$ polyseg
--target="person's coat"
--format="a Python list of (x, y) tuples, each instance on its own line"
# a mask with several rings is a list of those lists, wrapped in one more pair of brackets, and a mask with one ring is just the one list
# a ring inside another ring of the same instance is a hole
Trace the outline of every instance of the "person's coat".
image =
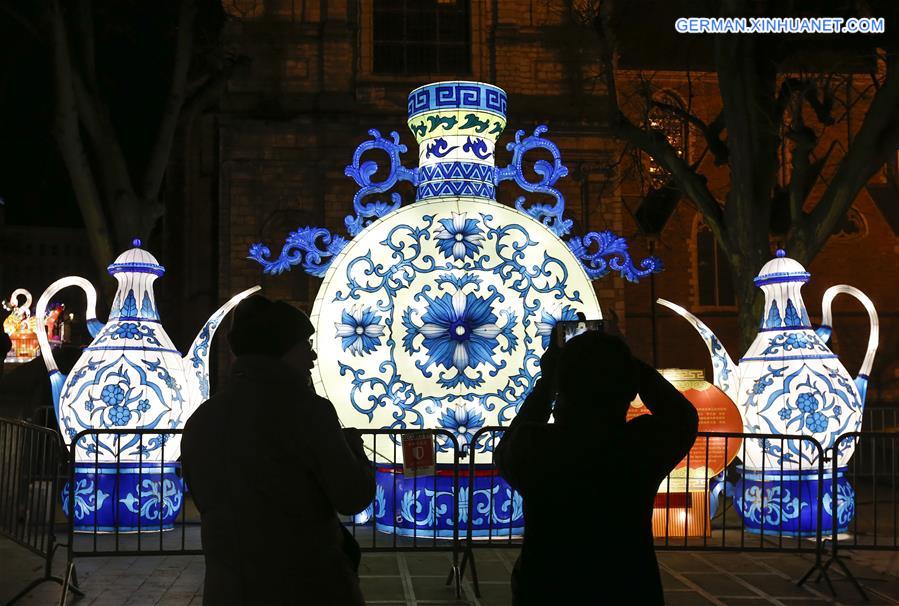
[(375, 494), (372, 468), (361, 449), (346, 442), (333, 405), (310, 390), (300, 375), (273, 357), (245, 356), (237, 359), (228, 385), (198, 408), (186, 424), (181, 446), (185, 482), (201, 514), (203, 547), (206, 561), (204, 604), (215, 606), (237, 604), (303, 604), (352, 606), (364, 603), (353, 566), (345, 550), (337, 513), (353, 514), (366, 508)]

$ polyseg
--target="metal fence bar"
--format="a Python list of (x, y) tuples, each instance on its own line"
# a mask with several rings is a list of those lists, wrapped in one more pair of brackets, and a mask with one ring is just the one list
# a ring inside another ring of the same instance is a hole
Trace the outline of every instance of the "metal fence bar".
[[(830, 556), (824, 565), (825, 569), (835, 564), (851, 582), (860, 595), (867, 601), (868, 596), (839, 554), (841, 550), (899, 551), (899, 494), (897, 488), (896, 472), (899, 465), (899, 432), (868, 432), (848, 432), (837, 438), (830, 450), (833, 480), (828, 498), (833, 515), (848, 526), (851, 517), (853, 533), (841, 534), (838, 524), (834, 524), (830, 538), (831, 544)], [(848, 467), (844, 472), (840, 466), (839, 453), (854, 445), (855, 451)], [(851, 484), (846, 476), (852, 476)]]
[[(815, 565), (799, 580), (802, 584), (816, 571), (830, 583), (827, 570), (835, 562), (842, 567), (836, 547), (855, 549), (898, 549), (899, 539), (895, 524), (899, 514), (895, 473), (899, 466), (896, 458), (899, 433), (857, 432), (841, 436), (829, 452), (839, 452), (845, 441), (870, 442), (870, 449), (859, 448), (849, 469), (838, 469), (835, 456), (829, 481), (825, 472), (825, 451), (811, 436), (731, 433), (699, 433), (695, 447), (701, 449), (686, 455), (687, 466), (676, 484), (671, 475), (664, 481), (655, 512), (661, 533), (656, 535), (656, 550), (685, 550), (805, 553), (815, 554)], [(401, 436), (421, 430), (372, 429), (359, 432), (374, 454), (370, 457), (379, 492), (366, 519), (354, 518), (345, 522), (364, 552), (448, 552), (452, 559), (447, 584), (454, 582), (459, 596), (465, 569), (470, 566), (475, 595), (480, 595), (474, 552), (479, 548), (513, 548), (521, 546), (523, 525), (520, 496), (506, 487), (494, 465), (493, 454), (505, 428), (495, 426), (478, 429), (463, 448), (452, 431), (431, 429), (435, 447), (452, 455), (452, 463), (440, 464), (433, 477), (402, 478)], [(137, 516), (137, 529), (159, 533), (159, 537), (132, 537), (116, 530), (113, 538), (101, 535), (98, 515), (87, 520), (92, 531), (82, 540), (75, 534), (75, 516), (69, 515), (67, 577), (75, 577), (75, 557), (162, 555), (202, 555), (202, 548), (189, 546), (185, 509), (172, 518), (180, 533), (163, 534), (163, 509), (149, 526)], [(759, 440), (765, 450), (807, 452), (808, 460), (799, 459), (794, 476), (810, 479), (808, 486), (797, 488), (816, 510), (799, 533), (789, 526), (786, 518), (773, 516), (776, 495), (784, 495), (795, 478), (782, 461), (776, 466), (761, 461), (757, 470), (750, 469), (745, 461), (747, 440)], [(851, 545), (838, 535), (838, 523), (827, 526), (824, 517), (827, 506), (835, 513), (842, 497), (836, 479), (845, 473), (866, 494), (874, 494), (875, 532), (871, 537), (860, 533), (858, 515)], [(178, 435), (182, 430), (120, 430), (84, 430), (73, 439), (67, 498), (71, 510), (75, 505), (75, 445), (81, 441), (99, 443), (101, 435), (114, 435), (120, 442), (135, 436), (140, 447), (152, 436)], [(710, 476), (709, 454), (723, 443), (724, 453), (739, 438), (743, 462), (735, 461), (719, 477)], [(4, 471), (10, 465), (20, 429), (0, 424), (0, 452)], [(165, 496), (165, 466), (147, 463), (142, 454), (136, 472), (140, 482), (159, 480), (161, 496)], [(5, 472), (0, 480), (0, 524), (9, 524), (7, 502), (18, 481)], [(752, 481), (763, 489), (753, 502), (746, 487)], [(824, 563), (824, 535), (834, 546), (830, 559)], [(99, 456), (93, 452), (94, 478), (98, 478)], [(126, 465), (117, 451), (115, 467), (118, 472)], [(89, 489), (95, 499), (100, 495), (98, 481)], [(137, 492), (139, 510), (148, 497)], [(704, 461), (702, 474), (690, 466)], [(464, 451), (470, 456), (465, 466), (459, 462)], [(711, 499), (717, 485), (723, 497)], [(387, 542), (378, 538), (385, 533), (392, 535)], [(739, 477), (735, 483), (727, 478), (735, 473)], [(730, 519), (728, 513), (738, 514), (739, 520)], [(888, 504), (879, 503), (888, 492)]]
[[(766, 516), (773, 516), (774, 503), (767, 500), (767, 494), (783, 494), (787, 473), (782, 462), (773, 470), (762, 461), (760, 470), (752, 471), (741, 463), (733, 464), (728, 468), (745, 478), (749, 472), (758, 476), (757, 483), (764, 489), (756, 510), (745, 504), (743, 479), (737, 485), (724, 481), (720, 509), (724, 510), (719, 526), (713, 524), (717, 512), (709, 510), (711, 492), (708, 465), (709, 452), (722, 441), (725, 454), (735, 439), (742, 440), (741, 459), (746, 461), (746, 442), (750, 439), (762, 439), (786, 453), (785, 447), (794, 442), (809, 452), (809, 460), (816, 462), (807, 466), (799, 465), (798, 476), (810, 472), (813, 479), (823, 477), (824, 451), (817, 441), (807, 436), (787, 436), (771, 434), (718, 433), (700, 432), (693, 448), (699, 450), (687, 454), (685, 472), (676, 487), (671, 474), (663, 481), (654, 514), (656, 536), (655, 549), (662, 551), (704, 550), (708, 551), (809, 553), (816, 556), (812, 569), (802, 578), (803, 583), (814, 570), (822, 571), (822, 514), (819, 506), (815, 516), (806, 522), (805, 533), (810, 535), (807, 542), (798, 535), (791, 541), (784, 517), (777, 517), (772, 524), (766, 523)], [(486, 537), (474, 537), (473, 526), (469, 524), (462, 556), (461, 573), (470, 567), (475, 595), (480, 597), (475, 556), (475, 549), (519, 547), (523, 542), (521, 536), (513, 537), (503, 524), (499, 536), (489, 529)], [(473, 438), (469, 466), (469, 477), (475, 477), (480, 452), (495, 452), (495, 446), (505, 429), (496, 425), (480, 428)], [(748, 541), (746, 524), (732, 526), (726, 516), (728, 496), (735, 506), (741, 502), (739, 515), (760, 515), (756, 539)], [(703, 489), (697, 492), (691, 489), (691, 475), (697, 472), (690, 467), (696, 459), (706, 459), (704, 476), (692, 476), (703, 481)], [(823, 482), (818, 481), (816, 502), (820, 503), (823, 495)], [(469, 497), (468, 520), (474, 515), (474, 499)], [(491, 477), (491, 486), (495, 486), (496, 479)], [(699, 536), (690, 535), (700, 529)]]
[[(139, 512), (152, 505), (147, 499), (159, 497), (159, 518), (148, 522), (137, 516), (137, 532), (132, 535), (122, 533), (117, 516), (113, 529), (103, 527), (97, 511), (91, 512), (86, 529), (76, 530), (76, 516), (68, 515), (67, 576), (75, 578), (75, 559), (84, 557), (202, 555), (202, 548), (189, 546), (185, 509), (183, 505), (173, 525), (181, 525), (180, 531), (172, 534), (164, 530), (164, 501), (167, 491), (164, 461), (148, 463), (143, 455), (145, 442), (152, 436), (169, 436), (181, 434), (183, 430), (92, 429), (83, 431), (74, 437), (70, 448), (72, 461), (68, 469), (68, 500), (72, 514), (76, 496), (76, 449), (82, 439), (99, 445), (103, 436), (111, 436), (117, 444), (112, 470), (119, 472), (126, 470), (126, 463), (121, 461), (122, 448), (117, 446), (131, 438), (136, 438), (139, 452), (137, 466), (138, 487), (158, 479), (158, 495), (137, 491), (136, 506)], [(444, 443), (443, 449), (452, 453), (452, 463), (447, 464), (451, 495), (438, 508), (438, 475), (431, 478), (413, 478), (411, 493), (416, 500), (412, 507), (413, 520), (410, 538), (404, 538), (396, 531), (398, 524), (394, 512), (389, 512), (393, 520), (392, 542), (379, 544), (376, 539), (379, 533), (376, 525), (377, 503), (372, 504), (371, 534), (372, 542), (359, 545), (362, 552), (396, 552), (400, 551), (447, 552), (452, 556), (448, 580), (455, 582), (457, 596), (461, 596), (461, 575), (459, 569), (459, 556), (461, 549), (459, 517), (459, 445), (454, 433), (443, 429), (427, 430)], [(400, 504), (401, 463), (399, 446), (401, 435), (421, 430), (372, 429), (359, 431), (363, 438), (371, 437), (376, 455), (371, 457), (374, 472), (381, 468), (390, 468), (391, 504)], [(443, 536), (436, 526), (430, 530), (421, 530), (414, 514), (419, 504), (417, 494), (427, 492), (434, 493), (434, 502), (422, 509), (446, 521), (450, 529), (447, 536)], [(98, 449), (94, 449), (89, 465), (93, 464), (93, 477), (99, 480), (101, 467)], [(95, 505), (101, 501), (102, 497), (99, 481), (94, 481), (89, 489)], [(389, 457), (377, 447), (379, 438), (390, 439), (393, 456)], [(356, 539), (364, 537), (357, 532), (366, 526), (353, 519), (346, 524)], [(116, 491), (114, 502), (118, 503), (122, 496), (117, 482), (112, 490)], [(143, 540), (146, 532), (159, 533), (155, 540)], [(64, 590), (61, 604), (67, 598)]]
[(59, 481), (65, 451), (59, 436), (55, 431), (23, 421), (0, 418), (0, 533), (44, 560), (42, 576), (34, 580), (6, 603), (12, 605), (38, 586), (46, 582), (64, 583), (63, 579), (52, 574), (52, 561), (58, 545), (54, 528)]
[(895, 432), (899, 431), (899, 406), (894, 406), (878, 405), (869, 403), (865, 408), (863, 412), (862, 433), (876, 432)]

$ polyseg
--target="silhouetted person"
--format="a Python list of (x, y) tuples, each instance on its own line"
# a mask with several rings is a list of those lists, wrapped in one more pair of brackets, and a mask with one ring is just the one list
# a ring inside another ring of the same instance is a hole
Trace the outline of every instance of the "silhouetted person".
[[(691, 404), (654, 369), (633, 357), (622, 339), (598, 332), (589, 332), (571, 339), (560, 349), (552, 344), (541, 360), (542, 375), (497, 446), (495, 459), (503, 477), (524, 497), (525, 541), (511, 578), (515, 605), (661, 604), (665, 603), (654, 549), (651, 525), (654, 500), (661, 481), (692, 447), (697, 431), (697, 413)], [(626, 422), (627, 408), (638, 392), (651, 413)], [(552, 411), (556, 423), (547, 424)]]
[(354, 606), (364, 604), (356, 574), (358, 546), (341, 525), (336, 514), (354, 514), (368, 506), (374, 495), (374, 478), (357, 431), (342, 430), (332, 403), (314, 394), (309, 374), (316, 356), (308, 340), (314, 330), (307, 316), (288, 304), (254, 296), (238, 304), (228, 340), (236, 357), (228, 385), (199, 407), (186, 424), (182, 444), (182, 459), (185, 481), (200, 513), (206, 566), (204, 605), (242, 605), (296, 604)]

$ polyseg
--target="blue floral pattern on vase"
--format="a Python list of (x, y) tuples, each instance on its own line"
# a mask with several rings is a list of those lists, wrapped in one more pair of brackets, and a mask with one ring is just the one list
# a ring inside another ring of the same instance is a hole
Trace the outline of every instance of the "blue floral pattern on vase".
[[(800, 472), (793, 470), (767, 470), (763, 473), (744, 469), (742, 478), (736, 483), (734, 495), (735, 506), (743, 521), (746, 531), (770, 535), (803, 536), (816, 536), (820, 508), (823, 535), (831, 534), (835, 523), (838, 531), (845, 531), (854, 514), (855, 493), (845, 477), (845, 470), (839, 469), (835, 483), (831, 472), (825, 470), (823, 479), (819, 476), (817, 468)], [(835, 517), (832, 506), (834, 489), (837, 496), (837, 509)]]
[[(445, 410), (438, 420), (440, 427), (452, 431), (456, 438), (461, 451), (460, 456), (467, 456), (472, 439), (477, 430), (484, 426), (485, 421), (484, 417), (476, 408), (469, 406), (459, 406)], [(442, 445), (442, 449), (450, 448), (450, 445)], [(438, 443), (441, 438), (438, 434)]]
[(438, 246), (445, 257), (461, 261), (467, 258), (473, 258), (482, 245), (484, 238), (482, 229), (478, 227), (477, 219), (466, 218), (466, 213), (452, 213), (452, 217), (448, 219), (440, 219), (439, 222), (444, 228), (436, 232), (435, 237), (438, 241)]
[[(747, 419), (754, 422), (749, 424), (747, 431), (783, 435), (805, 435), (815, 438), (825, 450), (833, 446), (838, 436), (849, 431), (858, 431), (862, 407), (856, 391), (852, 390), (839, 372), (827, 365), (823, 365), (824, 372), (820, 372), (812, 365), (800, 363), (792, 365), (769, 365), (765, 373), (755, 379), (747, 393), (747, 411), (753, 412)], [(806, 468), (817, 464), (817, 450), (809, 440), (785, 439), (781, 440), (768, 440), (761, 454), (768, 457), (767, 469), (800, 464)], [(762, 463), (755, 451), (747, 450), (747, 465), (754, 469), (761, 469)], [(858, 415), (847, 415), (845, 410), (858, 411)], [(776, 417), (768, 414), (769, 410), (776, 413)]]
[(183, 492), (178, 479), (163, 478), (160, 482), (146, 478), (132, 492), (128, 492), (125, 497), (120, 499), (120, 503), (129, 511), (133, 513), (139, 513), (142, 519), (151, 522), (159, 521), (160, 517), (169, 518), (175, 517), (182, 507)]
[[(836, 484), (837, 499), (836, 518), (838, 526), (838, 530), (842, 531), (847, 529), (850, 521), (854, 518), (855, 510), (855, 492), (847, 480), (841, 474)], [(824, 511), (828, 516), (833, 516), (833, 495), (832, 490), (825, 490), (822, 500)]]
[(486, 364), (496, 369), (502, 368), (505, 363), (494, 361), (494, 353), (499, 344), (498, 336), (503, 336), (506, 342), (505, 351), (511, 351), (517, 346), (517, 340), (512, 332), (516, 317), (511, 312), (505, 312), (506, 321), (502, 327), (497, 324), (498, 320), (491, 303), (502, 296), (495, 292), (485, 299), (470, 292), (466, 294), (460, 287), (453, 293), (445, 293), (439, 297), (431, 298), (424, 289), (419, 296), (427, 301), (426, 310), (421, 319), (422, 325), (416, 324), (412, 318), (415, 311), (411, 306), (403, 315), (403, 323), (408, 332), (404, 340), (404, 348), (410, 352), (419, 351), (414, 343), (418, 335), (423, 337), (422, 343), (428, 354), (425, 363), (416, 364), (426, 377), (432, 376), (429, 369), (433, 364), (449, 370), (455, 370), (454, 374), (441, 373), (437, 383), (448, 389), (461, 384), (467, 387), (476, 387), (483, 383), (482, 373), (476, 371), (472, 377), (466, 371)]
[(747, 488), (743, 494), (737, 499), (743, 519), (751, 521), (762, 527), (766, 526), (775, 529), (786, 523), (799, 517), (802, 507), (807, 505), (794, 496), (790, 489), (777, 486), (763, 487), (756, 484)]
[[(379, 468), (376, 473), (375, 523), (380, 530), (406, 536), (451, 538), (453, 534), (454, 487), (452, 473), (441, 474), (439, 465), (437, 476), (414, 479), (402, 477), (398, 469), (393, 471), (385, 467)], [(473, 478), (466, 473), (459, 475), (457, 516), (460, 534), (464, 535), (469, 524), (473, 536), (520, 537), (524, 529), (523, 498), (500, 477), (480, 470)], [(380, 494), (384, 501), (378, 500)]]
[(381, 316), (375, 313), (368, 307), (358, 307), (350, 312), (344, 310), (341, 317), (341, 322), (336, 324), (336, 336), (342, 339), (342, 346), (344, 351), (348, 351), (355, 355), (368, 354), (380, 345), (380, 338), (383, 334), (384, 327), (380, 326)]
[(768, 345), (761, 353), (762, 356), (771, 355), (788, 352), (792, 352), (804, 350), (825, 353), (830, 353), (826, 346), (823, 344), (814, 332), (809, 331), (806, 333), (798, 332), (782, 333), (777, 335), (769, 339)]
[[(185, 401), (181, 386), (156, 360), (148, 359), (136, 363), (132, 358), (122, 355), (112, 360), (88, 359), (79, 373), (72, 373), (66, 383), (62, 398), (83, 402), (81, 406), (68, 408), (62, 412), (60, 423), (69, 440), (84, 428), (111, 429), (129, 427), (153, 429), (158, 428), (163, 420), (174, 410), (180, 410)], [(165, 442), (162, 436), (142, 437), (131, 434), (118, 437), (111, 434), (101, 434), (82, 437), (78, 444), (78, 455), (86, 460), (99, 456), (100, 460), (122, 456), (144, 457), (148, 460), (157, 455)], [(178, 427), (170, 420), (166, 426)], [(149, 350), (147, 358), (154, 358)]]
[[(116, 530), (120, 532), (151, 532), (171, 529), (182, 508), (184, 492), (183, 482), (177, 473), (178, 463), (153, 463), (141, 465), (137, 463), (99, 463), (96, 467), (92, 464), (76, 463), (74, 491), (67, 482), (60, 495), (64, 514), (73, 516), (75, 532), (108, 532)], [(74, 509), (70, 511), (70, 502), (74, 502)]]
[[(66, 483), (61, 496), (63, 513), (67, 516), (74, 515), (75, 519), (80, 521), (102, 508), (105, 502), (110, 495), (99, 489), (91, 478), (76, 478), (74, 490), (70, 490), (70, 484)], [(74, 508), (70, 514), (70, 500), (74, 501)]]
[[(510, 208), (487, 202), (472, 204), (461, 213), (455, 202), (437, 200), (399, 209), (373, 226), (369, 238), (351, 243), (333, 267), (334, 275), (322, 287), (311, 317), (321, 329), (315, 345), (320, 356), (314, 374), (316, 384), (322, 386), (346, 425), (367, 423), (382, 427), (401, 428), (440, 427), (444, 414), (461, 406), (483, 418), (483, 425), (508, 423), (539, 376), (539, 359), (545, 344), (544, 325), (582, 310), (590, 318), (601, 317), (593, 286), (564, 243), (548, 233), (552, 247), (532, 237), (545, 227)], [(376, 347), (349, 334), (349, 329), (372, 322), (383, 328)], [(366, 309), (380, 318), (351, 322), (346, 316)], [(348, 347), (344, 348), (344, 337), (332, 338), (331, 325), (345, 332)], [(479, 452), (486, 452), (491, 446), (486, 440), (476, 445)], [(438, 454), (438, 461), (448, 462), (449, 450)], [(348, 346), (357, 341), (358, 355)]]

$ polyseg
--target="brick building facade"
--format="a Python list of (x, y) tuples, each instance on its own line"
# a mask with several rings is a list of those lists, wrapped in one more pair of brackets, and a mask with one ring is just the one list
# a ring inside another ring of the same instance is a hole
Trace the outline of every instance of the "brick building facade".
[[(631, 238), (634, 257), (647, 255), (651, 246), (634, 217), (646, 191), (637, 181), (622, 179), (621, 148), (606, 132), (601, 100), (605, 92), (598, 78), (589, 28), (568, 25), (571, 2), (525, 0), (438, 0), (432, 3), (331, 0), (317, 3), (294, 0), (231, 0), (225, 3), (233, 18), (228, 35), (237, 52), (253, 59), (250, 67), (233, 78), (218, 113), (201, 118), (184, 137), (184, 154), (174, 160), (170, 173), (165, 246), (169, 287), (192, 302), (187, 313), (163, 308), (178, 346), (189, 339), (218, 301), (261, 281), (265, 293), (310, 310), (320, 281), (297, 270), (277, 276), (264, 276), (259, 265), (245, 258), (251, 242), (265, 241), (276, 255), (288, 232), (304, 225), (320, 225), (340, 234), (357, 187), (342, 171), (370, 128), (397, 132), (410, 151), (403, 158), (407, 167), (417, 165), (417, 145), (405, 126), (407, 93), (423, 83), (446, 79), (482, 80), (502, 87), (509, 94), (508, 125), (497, 146), (497, 166), (509, 163), (505, 145), (519, 128), (529, 132), (544, 122), (570, 171), (559, 183), (576, 233), (610, 228)], [(739, 347), (734, 305), (701, 278), (708, 273), (708, 239), (701, 236), (702, 222), (688, 202), (681, 200), (651, 245), (668, 267), (662, 275), (633, 286), (613, 274), (594, 284), (605, 315), (615, 315), (640, 353), (660, 366), (709, 367), (707, 353), (691, 327), (651, 303), (654, 296), (664, 296), (702, 315), (736, 357)], [(813, 278), (804, 291), (811, 314), (819, 314), (823, 289), (840, 281), (853, 284), (870, 295), (881, 312), (881, 346), (872, 376), (871, 399), (897, 398), (897, 316), (899, 312), (899, 238), (866, 191), (857, 200), (845, 234), (832, 239), (810, 267)], [(713, 73), (697, 71), (688, 82), (684, 70), (653, 70), (654, 84), (684, 100), (692, 90), (691, 107), (707, 120), (714, 116), (717, 97)], [(852, 302), (837, 300), (836, 349), (852, 373), (859, 366), (867, 337), (866, 318)], [(726, 191), (726, 169), (714, 170), (708, 158), (703, 165), (714, 191)], [(637, 65), (619, 72), (623, 96), (639, 82)], [(700, 146), (687, 129), (685, 154), (699, 153)], [(499, 201), (510, 202), (515, 192), (503, 185), (498, 192)], [(406, 203), (415, 200), (412, 187), (400, 190)], [(227, 355), (219, 343), (220, 362), (227, 366)], [(723, 297), (708, 306), (708, 297)]]

